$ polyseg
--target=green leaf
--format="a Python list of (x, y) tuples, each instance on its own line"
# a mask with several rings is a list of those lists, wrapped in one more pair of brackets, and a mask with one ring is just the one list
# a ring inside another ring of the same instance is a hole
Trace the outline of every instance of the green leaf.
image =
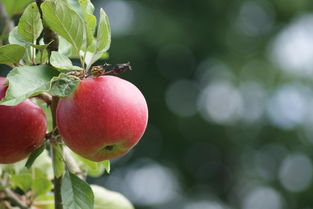
[(11, 17), (15, 14), (19, 13), (23, 8), (31, 2), (34, 0), (2, 0), (2, 2), (4, 5), (8, 16)]
[(31, 46), (39, 50), (44, 50), (54, 41), (50, 41), (48, 44), (38, 45), (32, 44)]
[(121, 194), (117, 192), (111, 191), (97, 185), (91, 185), (91, 187), (94, 193), (95, 198), (94, 209), (134, 209), (134, 207), (131, 203), (126, 197)]
[(88, 175), (93, 177), (97, 177), (101, 176), (104, 172), (104, 167), (101, 163), (97, 162), (91, 161), (73, 152), (70, 153), (79, 161), (80, 166), (82, 170), (87, 170)]
[(32, 178), (31, 174), (27, 174), (24, 173), (20, 174), (12, 176), (11, 177), (10, 179), (14, 187), (18, 187), (25, 192), (26, 192), (31, 188), (32, 182)]
[[(52, 179), (53, 177), (53, 175), (52, 161), (51, 157), (49, 155), (47, 150), (44, 150), (42, 154), (37, 158), (32, 166), (32, 168), (35, 168), (35, 172), (38, 169), (44, 173), (49, 179)], [(42, 175), (38, 175), (38, 173), (36, 173), (36, 177), (40, 177)], [(25, 163), (24, 164), (25, 166)]]
[(63, 179), (61, 189), (61, 194), (63, 202), (63, 205), (64, 209), (93, 209), (94, 207), (94, 197), (93, 192), (91, 188), (86, 182), (82, 180), (72, 173), (66, 172)]
[(32, 152), (30, 156), (29, 156), (25, 165), (25, 167), (29, 168), (27, 169), (31, 168), (31, 167), (39, 155), (45, 150), (46, 146), (45, 142), (44, 144), (37, 149)]
[(23, 37), (19, 34), (17, 25), (10, 33), (9, 36), (9, 43), (12, 44), (16, 44), (26, 47), (32, 44), (30, 43), (32, 42), (29, 42), (23, 39)]
[(103, 165), (107, 173), (110, 173), (110, 161), (108, 160), (106, 160), (102, 162)]
[(110, 47), (111, 41), (111, 34), (109, 22), (108, 17), (102, 8), (100, 10), (100, 17), (97, 34), (97, 51), (99, 52), (103, 52), (107, 51)]
[(61, 54), (66, 56), (69, 57), (72, 55), (73, 50), (73, 46), (66, 40), (60, 36), (59, 37), (59, 44), (58, 48), (59, 48), (58, 52)]
[(44, 21), (52, 30), (72, 44), (78, 54), (83, 43), (85, 35), (85, 27), (82, 18), (72, 9), (64, 2), (60, 0), (46, 0), (41, 6)]
[(25, 47), (21, 46), (22, 45), (12, 44), (7, 44), (9, 45), (5, 45), (1, 47), (0, 48), (0, 64), (5, 64), (10, 65), (16, 63), (18, 63), (23, 57), (25, 53)]
[(91, 51), (93, 52), (90, 56), (89, 54), (85, 60), (85, 61), (88, 66), (92, 65), (95, 62), (102, 57), (103, 53), (107, 51), (110, 47), (111, 41), (111, 34), (109, 22), (108, 17), (102, 8), (101, 10), (100, 8), (100, 18), (98, 27), (97, 36), (96, 42), (94, 42), (92, 48), (96, 48), (95, 49)]
[(70, 59), (66, 56), (58, 52), (54, 51), (51, 54), (50, 61), (51, 65), (58, 69), (62, 71), (68, 71), (79, 70), (83, 70), (83, 69), (77, 66), (73, 66), (73, 65)]
[(23, 101), (29, 97), (39, 94), (50, 89), (50, 82), (53, 77), (58, 76), (59, 72), (55, 69), (50, 66), (46, 65), (41, 65), (39, 66), (23, 66), (15, 68), (8, 73), (7, 78), (9, 82), (9, 87), (7, 90), (6, 95), (0, 102), (1, 105), (7, 105), (11, 106), (16, 105)]
[(90, 0), (79, 0), (79, 2), (84, 19), (86, 27), (87, 35), (87, 45), (89, 45), (93, 42), (94, 38), (95, 29), (97, 24), (97, 20), (95, 16), (93, 15), (94, 9), (94, 7)]
[(36, 197), (40, 195), (43, 195), (50, 191), (52, 188), (52, 184), (50, 180), (49, 179), (40, 177), (41, 178), (37, 178), (32, 181), (32, 185), (31, 186), (33, 194)]
[(60, 97), (64, 97), (69, 96), (75, 91), (78, 86), (81, 80), (76, 77), (62, 73), (59, 75), (60, 76), (53, 79), (52, 84), (50, 91), (49, 91), (51, 95)]
[(48, 132), (52, 131), (53, 129), (52, 118), (52, 114), (50, 108), (45, 102), (40, 99), (36, 99), (36, 102), (41, 108), (44, 112), (46, 116), (48, 125)]
[(31, 4), (25, 9), (25, 10), (19, 21), (18, 27), (18, 31), (21, 36), (27, 41), (34, 43), (41, 33), (43, 29), (43, 27), (39, 11), (36, 3), (35, 2)]

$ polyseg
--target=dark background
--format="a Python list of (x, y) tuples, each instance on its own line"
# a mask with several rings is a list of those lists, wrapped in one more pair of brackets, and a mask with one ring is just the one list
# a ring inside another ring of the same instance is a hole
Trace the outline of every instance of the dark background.
[(88, 179), (92, 183), (96, 183), (124, 194), (134, 203), (137, 209), (309, 209), (313, 208), (312, 188), (313, 166), (313, 93), (312, 89), (313, 67), (313, 4), (311, 0), (193, 0), (150, 0), (142, 1), (104, 0), (94, 2), (98, 13), (101, 6), (108, 13), (112, 30), (112, 43), (108, 62), (113, 64), (131, 62), (133, 70), (120, 76), (137, 85), (145, 95), (149, 108), (149, 124), (145, 135), (133, 151), (124, 157), (113, 161), (111, 174), (98, 179)]

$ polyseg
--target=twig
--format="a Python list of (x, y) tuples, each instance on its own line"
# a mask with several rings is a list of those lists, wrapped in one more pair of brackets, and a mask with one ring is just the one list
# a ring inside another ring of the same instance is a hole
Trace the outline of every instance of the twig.
[(45, 102), (46, 104), (50, 106), (52, 102), (52, 96), (49, 94), (44, 92), (36, 96), (33, 97), (38, 98)]

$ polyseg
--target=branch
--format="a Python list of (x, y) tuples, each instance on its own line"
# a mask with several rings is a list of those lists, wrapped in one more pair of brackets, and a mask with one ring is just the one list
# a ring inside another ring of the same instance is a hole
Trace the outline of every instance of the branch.
[[(48, 53), (50, 58), (50, 56), (52, 51), (58, 51), (58, 43), (59, 45), (57, 33), (55, 33), (49, 28), (44, 24), (43, 34), (43, 38), (45, 43), (46, 44), (50, 43), (47, 48)], [(57, 177), (55, 172), (54, 174), (54, 181), (53, 179), (54, 187), (54, 197), (55, 209), (63, 209), (61, 193), (62, 175), (61, 177)], [(59, 99), (60, 98), (52, 96), (51, 103), (50, 107), (52, 115), (53, 130), (57, 131), (56, 120), (56, 111)], [(53, 160), (57, 151), (57, 146), (61, 146), (63, 145), (59, 145), (56, 141), (56, 144), (52, 143), (51, 142), (52, 150), (51, 148), (52, 152)], [(40, 6), (45, 1), (43, 0), (36, 0), (36, 3), (38, 7), (41, 17), (43, 20), (43, 16), (42, 11)], [(54, 159), (53, 162), (54, 173), (56, 170), (56, 163)], [(50, 141), (53, 137), (49, 139)]]
[(36, 96), (33, 97), (40, 99), (45, 102), (48, 106), (50, 106), (52, 102), (52, 96), (49, 94), (44, 92)]

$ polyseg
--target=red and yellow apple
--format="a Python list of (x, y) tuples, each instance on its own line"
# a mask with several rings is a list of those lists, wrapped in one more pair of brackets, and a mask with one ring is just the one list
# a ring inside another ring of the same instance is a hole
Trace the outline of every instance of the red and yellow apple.
[[(21, 160), (27, 157), (32, 151), (40, 146), (44, 139), (46, 131), (47, 125), (46, 117), (42, 109), (37, 105), (28, 99), (25, 100), (25, 101), (15, 106), (8, 106), (0, 105), (0, 163), (2, 164), (13, 163)], [(5, 81), (5, 78), (0, 77), (0, 99), (4, 98), (8, 86), (4, 85)]]
[(113, 76), (102, 76), (95, 78), (89, 78), (82, 80), (73, 95), (62, 99), (59, 102), (56, 115), (57, 120), (57, 124), (60, 134), (63, 138), (66, 145), (76, 153), (92, 161), (101, 161), (110, 159), (121, 156), (128, 152), (131, 148), (137, 144), (146, 129), (148, 117), (148, 108), (144, 97), (138, 88), (131, 83), (123, 79)]

